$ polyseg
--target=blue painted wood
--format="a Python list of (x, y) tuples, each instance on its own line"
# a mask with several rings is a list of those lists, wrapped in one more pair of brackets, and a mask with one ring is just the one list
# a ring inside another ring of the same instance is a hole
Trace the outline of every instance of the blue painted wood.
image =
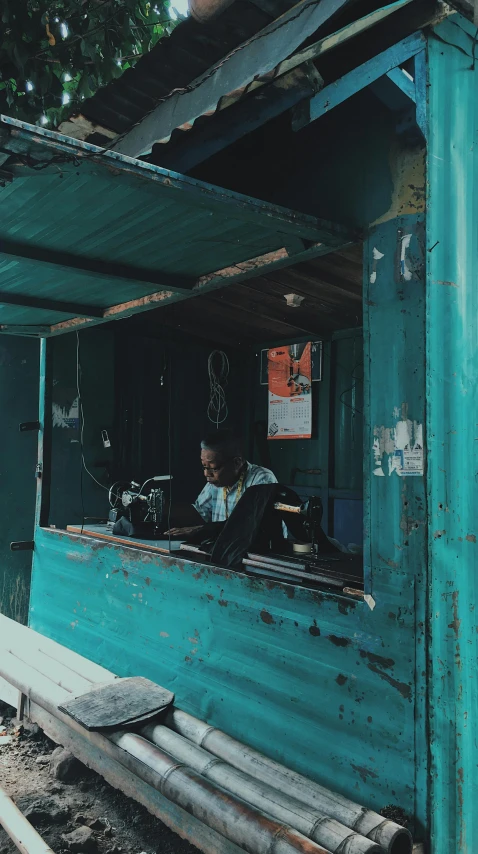
[(387, 73), (387, 76), (414, 104), (416, 99), (414, 81), (407, 76), (400, 67), (396, 67)]
[(422, 33), (415, 33), (347, 74), (334, 83), (326, 87), (310, 100), (310, 121), (312, 122), (374, 82), (424, 49), (425, 40)]
[(426, 142), (428, 139), (428, 121), (427, 98), (427, 62), (426, 49), (418, 53), (414, 59), (415, 101), (416, 99), (416, 122), (422, 133)]
[(142, 674), (174, 690), (179, 706), (207, 720), (271, 756), (345, 794), (378, 810), (392, 802), (414, 814), (415, 723), (414, 688), (414, 579), (383, 564), (374, 571), (375, 610), (362, 601), (320, 591), (310, 591), (282, 583), (249, 578), (238, 573), (93, 541), (49, 529), (37, 529), (33, 571), (30, 626), (122, 675)]
[(35, 526), (48, 524), (50, 504), (51, 474), (52, 430), (52, 390), (53, 386), (52, 363), (52, 344), (43, 338), (40, 343), (39, 386), (39, 419), (40, 427), (38, 433), (38, 452), (36, 470), (37, 484), (35, 510)]

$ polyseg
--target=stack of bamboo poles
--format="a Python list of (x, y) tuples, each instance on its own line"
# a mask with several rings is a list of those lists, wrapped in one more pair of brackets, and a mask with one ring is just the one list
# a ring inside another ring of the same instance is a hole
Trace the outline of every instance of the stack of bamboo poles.
[[(153, 794), (158, 793), (185, 813), (193, 816), (198, 822), (232, 845), (222, 844), (222, 851), (237, 852), (237, 848), (255, 854), (411, 854), (412, 840), (406, 829), (292, 771), (179, 709), (171, 709), (164, 724), (147, 723), (136, 732), (121, 729), (109, 734), (88, 731), (57, 708), (68, 699), (86, 693), (97, 684), (115, 680), (115, 675), (49, 639), (0, 615), (0, 676), (30, 700), (31, 709), (44, 710), (37, 718), (41, 724), (45, 720), (60, 728), (58, 740), (75, 750), (69, 735), (78, 736), (91, 748), (85, 761), (130, 796), (141, 793), (138, 799), (163, 820), (207, 853), (211, 854), (211, 837), (199, 837), (180, 820), (168, 821), (168, 812), (158, 810)], [(112, 779), (102, 770), (105, 763), (117, 770)]]

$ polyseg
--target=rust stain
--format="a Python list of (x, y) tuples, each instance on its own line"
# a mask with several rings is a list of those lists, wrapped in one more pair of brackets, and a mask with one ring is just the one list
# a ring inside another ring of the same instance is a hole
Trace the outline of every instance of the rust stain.
[(465, 539), (469, 542), (476, 543), (476, 535), (472, 534), (468, 534)]
[(442, 280), (434, 280), (433, 283), (452, 287), (457, 288), (460, 286), (458, 285), (452, 281)]
[(393, 560), (382, 557), (379, 553), (378, 557), (379, 559), (380, 560), (390, 567), (398, 569), (399, 568), (399, 564)]
[(461, 621), (458, 615), (458, 601), (459, 591), (453, 591), (451, 595), (452, 597), (452, 604), (453, 618), (452, 622), (448, 625), (454, 632), (456, 639), (458, 639), (460, 630)]
[(269, 612), (263, 609), (260, 613), (261, 620), (268, 625), (276, 623), (272, 616)]
[(336, 677), (336, 681), (339, 686), (343, 686), (348, 680), (348, 677), (342, 674), (340, 674)]
[(438, 539), (445, 535), (446, 534), (446, 530), (438, 530), (433, 533), (433, 537), (436, 539)]
[(223, 607), (227, 607), (228, 605), (228, 601), (224, 599), (219, 599), (218, 602), (219, 606)]
[(148, 577), (146, 577), (145, 580), (146, 585), (149, 586), (150, 586), (151, 582), (151, 579)]
[(214, 596), (210, 594), (206, 594), (206, 598), (210, 601), (213, 601), (214, 600)]
[(188, 639), (191, 643), (196, 644), (198, 643), (198, 638), (196, 637), (188, 637)]
[(386, 669), (393, 667), (394, 663), (395, 663), (393, 659), (389, 658), (385, 658), (365, 650), (360, 650), (360, 656), (363, 658), (367, 658), (372, 663), (385, 668)]
[(334, 636), (336, 635), (329, 635), (328, 638), (332, 643), (338, 647), (346, 647), (351, 644), (351, 640), (349, 638)]
[(351, 766), (359, 775), (364, 783), (368, 783), (367, 777), (374, 779), (378, 778), (378, 774), (370, 769), (363, 766), (358, 766), (351, 763)]
[(128, 579), (129, 575), (128, 571), (123, 569), (122, 571), (125, 579)]
[(309, 627), (309, 634), (313, 636), (313, 637), (317, 637), (321, 635), (320, 629), (317, 625), (316, 620), (314, 619), (313, 623), (314, 624)]
[(369, 663), (367, 666), (371, 671), (375, 673), (382, 679), (387, 682), (401, 694), (403, 698), (411, 702), (412, 698), (412, 692), (410, 684), (400, 682), (392, 677), (390, 674), (386, 673), (375, 664)]
[(338, 601), (338, 610), (341, 614), (346, 615), (349, 613), (349, 610), (354, 610), (356, 607), (356, 601), (348, 601), (346, 602), (342, 601)]
[(188, 662), (192, 662), (192, 658), (189, 656), (185, 656), (185, 661)]

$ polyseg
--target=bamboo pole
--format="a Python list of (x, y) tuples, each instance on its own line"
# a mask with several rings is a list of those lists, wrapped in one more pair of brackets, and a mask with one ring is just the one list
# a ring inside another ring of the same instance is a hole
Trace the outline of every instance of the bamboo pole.
[(17, 848), (24, 854), (53, 854), (52, 850), (27, 820), (1, 786), (0, 787), (0, 823)]
[(226, 734), (189, 714), (174, 708), (167, 713), (166, 722), (168, 726), (195, 744), (204, 748), (227, 763), (276, 789), (286, 795), (300, 801), (312, 809), (316, 809), (375, 842), (391, 854), (412, 854), (412, 839), (407, 829), (360, 805), (314, 782), (234, 739)]

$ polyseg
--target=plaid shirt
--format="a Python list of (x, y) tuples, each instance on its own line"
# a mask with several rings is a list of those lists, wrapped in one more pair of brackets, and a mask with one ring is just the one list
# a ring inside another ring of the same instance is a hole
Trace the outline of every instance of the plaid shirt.
[[(193, 505), (205, 522), (225, 521), (227, 517), (223, 488), (207, 483)], [(247, 462), (244, 481), (241, 494), (249, 487), (253, 485), (277, 483), (277, 479), (271, 470)], [(237, 503), (236, 498), (239, 480), (227, 490), (227, 509), (229, 516)]]

